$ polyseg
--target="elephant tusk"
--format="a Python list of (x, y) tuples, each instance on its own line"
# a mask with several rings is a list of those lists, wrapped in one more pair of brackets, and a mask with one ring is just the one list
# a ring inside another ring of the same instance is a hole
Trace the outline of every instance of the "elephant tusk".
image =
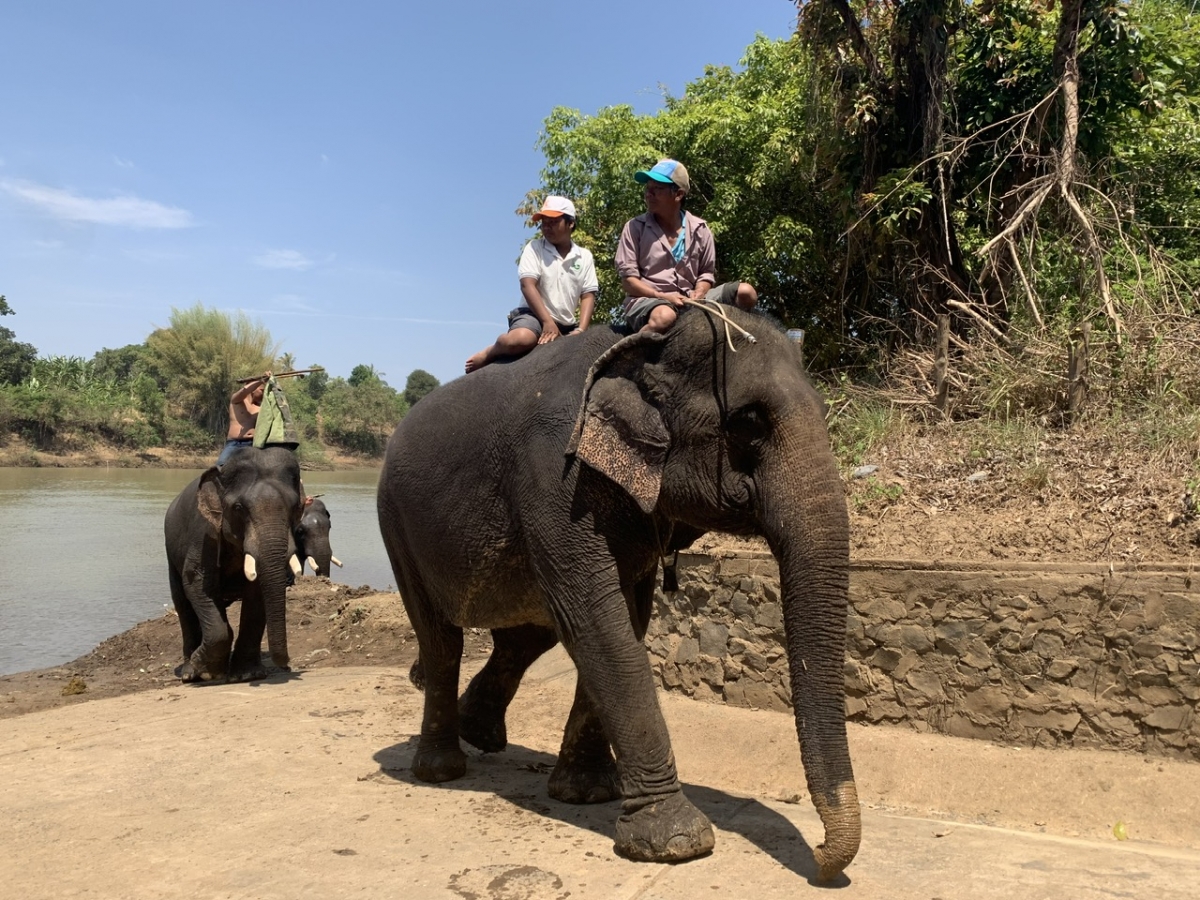
[(307, 564), (311, 567), (314, 573), (319, 572), (319, 566), (316, 560), (312, 556), (308, 556), (306, 559)]
[(247, 580), (252, 582), (256, 580), (257, 576), (256, 562), (253, 556), (247, 553), (244, 560), (244, 573)]
[(335, 557), (331, 557), (331, 562), (340, 568), (344, 566), (341, 561)]
[(294, 553), (289, 558), (288, 564), (294, 575), (298, 576), (303, 573), (303, 567)]

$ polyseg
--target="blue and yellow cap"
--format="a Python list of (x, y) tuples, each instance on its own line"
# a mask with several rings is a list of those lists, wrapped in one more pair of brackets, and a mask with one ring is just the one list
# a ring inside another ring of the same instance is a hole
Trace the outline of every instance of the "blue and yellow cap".
[(672, 159), (663, 159), (649, 169), (636, 172), (634, 176), (636, 183), (643, 184), (650, 180), (668, 184), (673, 184), (686, 194), (690, 188), (690, 181), (686, 167), (681, 163)]

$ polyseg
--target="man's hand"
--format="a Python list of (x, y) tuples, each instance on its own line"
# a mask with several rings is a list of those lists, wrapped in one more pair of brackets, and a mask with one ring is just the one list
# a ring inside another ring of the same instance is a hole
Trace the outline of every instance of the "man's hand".
[(551, 342), (562, 335), (555, 321), (552, 319), (542, 324), (542, 332), (538, 340), (539, 345)]
[(674, 306), (683, 306), (688, 298), (686, 295), (676, 292), (662, 292), (658, 294), (658, 298), (670, 301)]

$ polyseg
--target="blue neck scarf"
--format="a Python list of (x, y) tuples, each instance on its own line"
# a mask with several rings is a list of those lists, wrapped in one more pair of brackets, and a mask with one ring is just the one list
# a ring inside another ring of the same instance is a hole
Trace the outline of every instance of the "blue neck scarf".
[(681, 228), (676, 241), (672, 248), (671, 252), (674, 259), (677, 263), (683, 260), (686, 250), (686, 243), (685, 239), (686, 231), (686, 212), (681, 211)]

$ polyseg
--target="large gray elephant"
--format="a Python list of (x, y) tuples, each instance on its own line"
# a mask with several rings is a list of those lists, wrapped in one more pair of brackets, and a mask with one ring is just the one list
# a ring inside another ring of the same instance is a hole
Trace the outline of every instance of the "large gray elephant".
[(326, 506), (317, 495), (304, 509), (299, 522), (294, 531), (297, 555), (302, 566), (306, 563), (317, 575), (329, 577), (332, 564), (342, 568), (342, 562), (333, 555), (330, 540), (331, 516)]
[[(270, 447), (241, 449), (222, 466), (211, 467), (186, 486), (171, 503), (165, 517), (165, 539), (172, 598), (182, 631), (184, 661), (178, 672), (184, 682), (207, 680), (247, 681), (287, 669), (286, 590), (288, 572), (300, 573), (292, 532), (300, 520), (302, 501), (299, 465), (290, 449)], [(240, 600), (242, 605), (236, 644), (227, 614), (229, 605)], [(263, 663), (260, 646), (266, 628), (273, 667)]]
[[(603, 327), (554, 341), (511, 363), (494, 364), (439, 388), (416, 404), (390, 438), (379, 487), (378, 508), (383, 539), (420, 648), (414, 675), (425, 683), (424, 719), (411, 769), (418, 778), (435, 783), (462, 776), (466, 764), (459, 737), (484, 750), (502, 749), (506, 740), (505, 711), (528, 664), (561, 639), (578, 669), (578, 686), (549, 788), (552, 796), (571, 803), (623, 798), (614, 849), (633, 860), (676, 861), (703, 854), (715, 845), (710, 821), (683, 795), (642, 638), (648, 625), (659, 560), (710, 530), (765, 537), (779, 563), (795, 718), (809, 791), (825, 826), (825, 842), (813, 850), (821, 879), (828, 880), (846, 868), (860, 845), (860, 815), (845, 730), (843, 672), (848, 594), (849, 536), (844, 490), (829, 444), (822, 400), (807, 381), (798, 350), (767, 318), (728, 307), (715, 310), (687, 307), (668, 333), (627, 336)], [(493, 629), (494, 655), (457, 700), (463, 626)]]

